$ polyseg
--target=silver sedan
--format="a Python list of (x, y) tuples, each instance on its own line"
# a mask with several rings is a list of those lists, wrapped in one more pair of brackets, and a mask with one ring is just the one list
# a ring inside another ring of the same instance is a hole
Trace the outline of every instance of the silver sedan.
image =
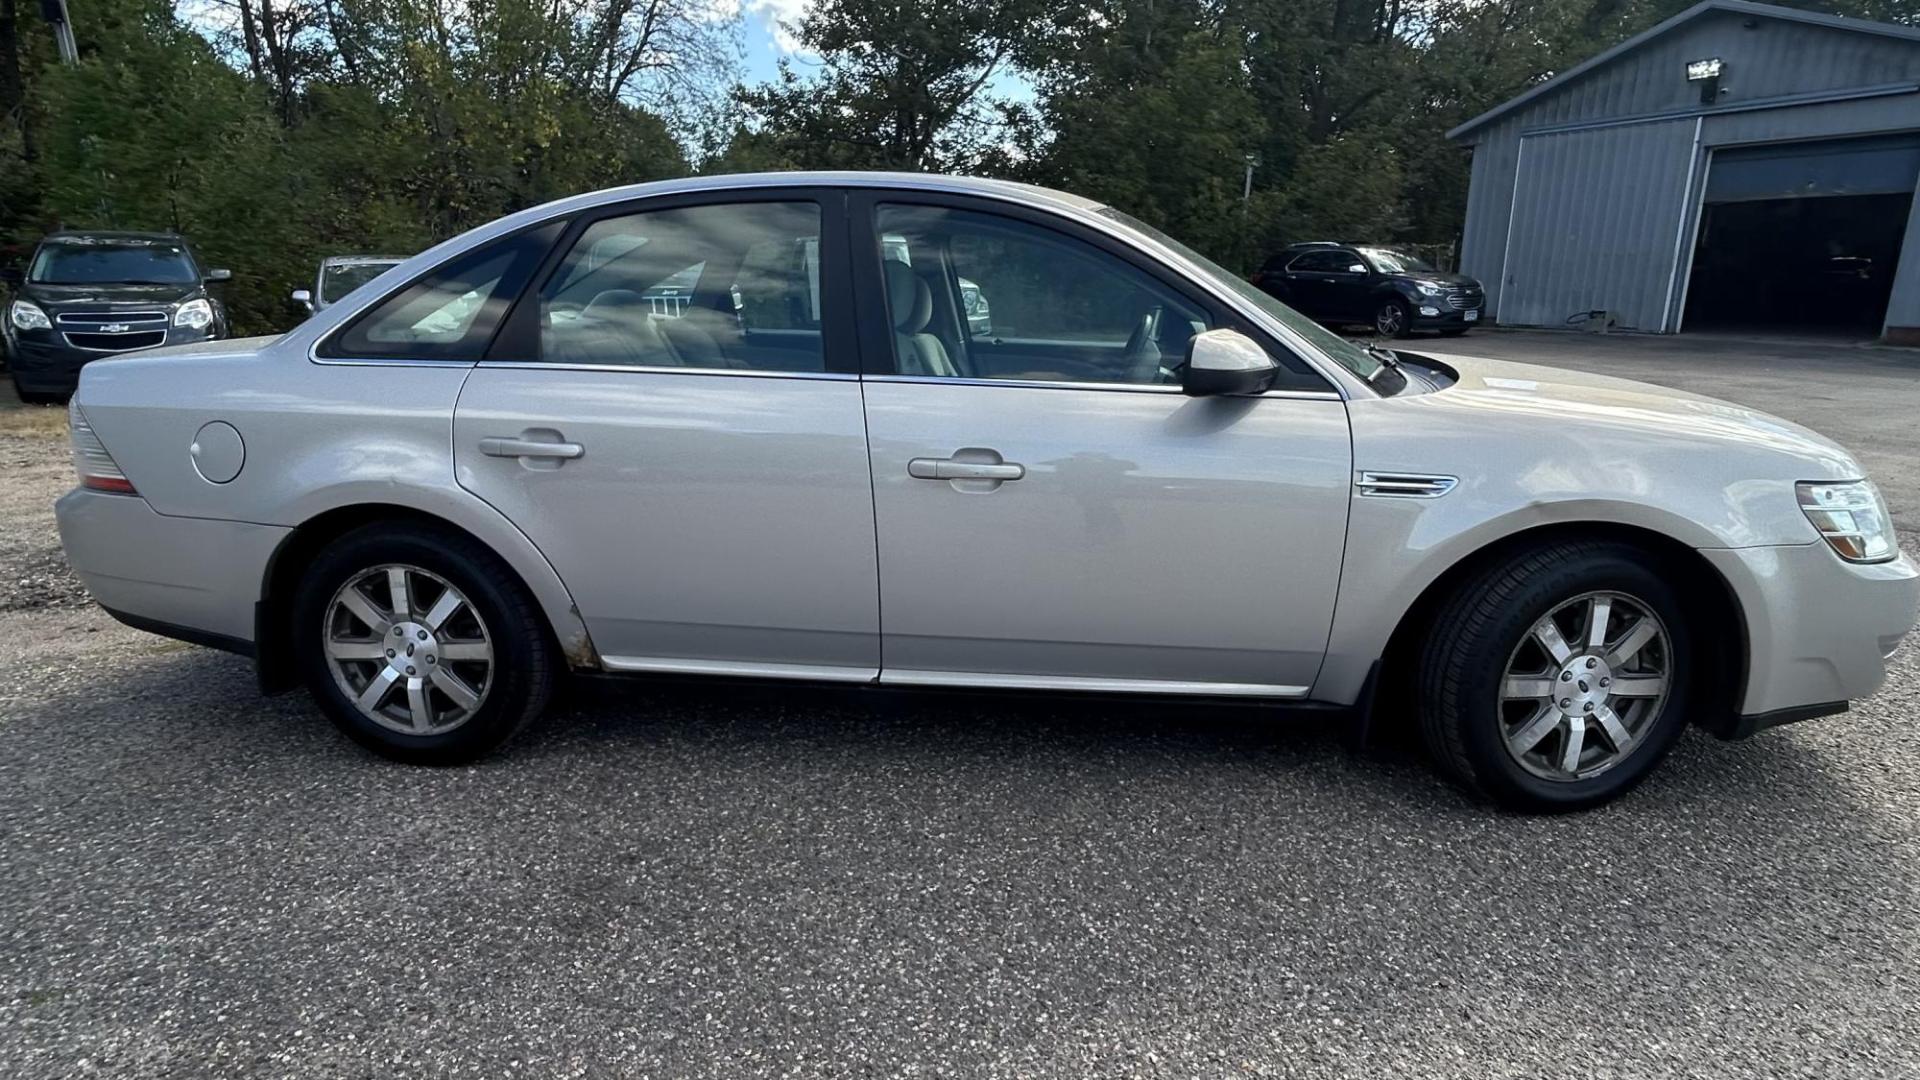
[[(349, 737), (404, 761), (456, 762), (488, 753), (537, 713), (567, 670), (797, 679), (866, 684), (1254, 699), (1418, 724), (1445, 774), (1512, 807), (1567, 810), (1608, 800), (1647, 775), (1690, 722), (1727, 738), (1842, 709), (1881, 684), (1886, 658), (1913, 624), (1920, 587), (1879, 496), (1847, 451), (1796, 425), (1721, 401), (1548, 368), (1364, 349), (1327, 332), (1176, 241), (1108, 207), (1058, 192), (983, 180), (879, 174), (784, 174), (693, 179), (600, 192), (517, 213), (411, 258), (284, 336), (148, 351), (88, 366), (71, 410), (79, 486), (58, 505), (67, 554), (99, 602), (128, 624), (252, 655), (268, 691), (303, 683)], [(968, 308), (967, 287), (992, 298), (990, 326)]]

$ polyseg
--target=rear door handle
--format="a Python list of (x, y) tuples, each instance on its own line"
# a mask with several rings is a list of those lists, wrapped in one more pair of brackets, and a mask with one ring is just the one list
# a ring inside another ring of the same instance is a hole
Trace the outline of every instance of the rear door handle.
[(933, 480), (976, 480), (1009, 481), (1022, 479), (1025, 474), (1024, 466), (1017, 463), (996, 463), (967, 461), (951, 459), (915, 458), (908, 462), (908, 474), (915, 478)]
[(584, 455), (584, 447), (577, 443), (539, 440), (520, 437), (492, 436), (479, 439), (479, 448), (483, 454), (496, 457), (523, 458), (577, 459)]

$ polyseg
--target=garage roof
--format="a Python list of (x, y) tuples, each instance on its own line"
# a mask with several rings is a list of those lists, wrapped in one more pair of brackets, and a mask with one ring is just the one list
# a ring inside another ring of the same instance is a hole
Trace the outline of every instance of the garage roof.
[(1447, 132), (1448, 138), (1457, 138), (1498, 118), (1646, 43), (1671, 31), (1709, 12), (1720, 11), (1780, 20), (1920, 42), (1920, 28), (1824, 14), (1741, 0), (1706, 0), (1633, 37), (1628, 39), (1569, 69)]

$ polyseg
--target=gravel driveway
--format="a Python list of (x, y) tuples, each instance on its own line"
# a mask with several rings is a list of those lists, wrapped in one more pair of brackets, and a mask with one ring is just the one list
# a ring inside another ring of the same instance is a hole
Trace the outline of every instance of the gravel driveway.
[[(302, 695), (261, 699), (245, 661), (126, 630), (89, 606), (58, 564), (47, 503), (70, 482), (63, 444), (46, 436), (0, 436), (0, 1077), (217, 1077), (1278, 1076), (1316, 1077), (1916, 1076), (1920, 1063), (1920, 673), (1907, 650), (1886, 690), (1848, 715), (1730, 745), (1689, 734), (1661, 774), (1621, 804), (1578, 816), (1538, 820), (1497, 814), (1441, 786), (1412, 751), (1348, 754), (1332, 724), (1248, 710), (1109, 706), (1043, 699), (591, 684), (493, 761), (438, 771), (387, 765), (336, 737)], [(1920, 412), (1918, 377), (1880, 394), (1867, 426)]]

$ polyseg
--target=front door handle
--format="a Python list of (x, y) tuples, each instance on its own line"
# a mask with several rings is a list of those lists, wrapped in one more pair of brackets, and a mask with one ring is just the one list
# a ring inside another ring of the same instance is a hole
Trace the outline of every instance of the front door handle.
[(584, 455), (584, 447), (577, 443), (554, 441), (545, 441), (521, 437), (492, 436), (479, 439), (479, 447), (482, 453), (489, 456), (515, 458), (578, 459)]
[(914, 478), (945, 481), (964, 480), (1009, 481), (1022, 479), (1025, 474), (1024, 466), (1018, 463), (998, 462), (980, 462), (954, 459), (916, 458), (908, 462), (908, 474)]

